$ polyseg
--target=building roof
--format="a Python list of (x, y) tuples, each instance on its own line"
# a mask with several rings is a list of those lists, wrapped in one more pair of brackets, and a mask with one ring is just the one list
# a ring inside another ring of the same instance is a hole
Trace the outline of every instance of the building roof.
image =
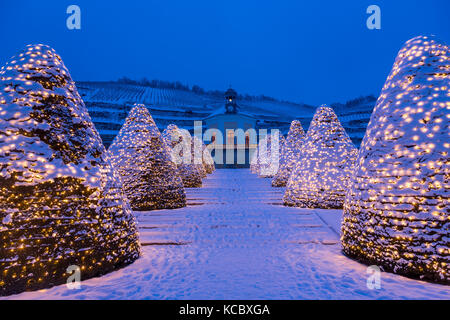
[[(228, 115), (232, 114), (237, 115), (241, 115), (247, 117), (249, 117), (255, 119), (253, 115), (241, 112), (240, 113), (240, 108), (238, 104), (236, 102), (237, 92), (233, 89), (230, 87), (225, 93), (224, 95), (225, 99), (225, 104), (220, 107), (215, 111), (212, 113), (207, 117), (204, 119), (208, 119), (219, 115)], [(232, 111), (231, 112), (229, 108), (227, 107), (232, 107)]]
[(249, 117), (254, 119), (256, 118), (252, 115), (251, 114), (238, 111), (235, 113), (228, 113), (225, 106), (222, 106), (215, 111), (205, 118), (204, 118), (205, 120), (208, 119), (221, 115), (235, 115)]

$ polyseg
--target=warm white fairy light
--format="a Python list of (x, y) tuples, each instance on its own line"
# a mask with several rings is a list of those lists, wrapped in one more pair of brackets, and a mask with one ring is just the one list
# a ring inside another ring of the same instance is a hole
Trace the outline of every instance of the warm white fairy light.
[(172, 160), (176, 163), (185, 188), (202, 187), (202, 174), (199, 170), (199, 165), (193, 163), (191, 140), (191, 136), (190, 133), (180, 129), (175, 124), (171, 124), (163, 131), (162, 135), (166, 142), (172, 148)]
[(202, 146), (203, 154), (202, 152), (203, 159), (203, 164), (205, 168), (207, 174), (212, 174), (215, 170), (215, 163), (213, 157), (212, 157), (210, 152), (206, 145), (205, 145), (203, 141), (202, 142)]
[[(268, 149), (270, 150), (270, 138), (266, 135), (259, 137), (259, 141), (257, 145), (257, 147), (251, 158), (250, 163), (250, 169), (251, 173), (258, 174), (259, 174), (260, 170), (260, 159), (262, 154), (266, 154)], [(265, 158), (269, 159), (269, 156)]]
[(192, 163), (197, 169), (202, 179), (206, 177), (207, 176), (206, 167), (204, 166), (203, 155), (203, 150), (202, 141), (196, 136), (191, 136), (188, 130), (184, 129), (181, 129), (184, 137), (187, 137), (188, 140), (190, 140), (191, 148), (191, 159)]
[(134, 210), (148, 210), (170, 208), (178, 208), (186, 206), (186, 197), (182, 181), (176, 165), (172, 160), (170, 148), (162, 137), (156, 125), (147, 108), (141, 104), (135, 104), (129, 113), (124, 124), (108, 150), (113, 164), (122, 179), (125, 192)]
[(266, 136), (262, 137), (259, 142), (257, 150), (250, 164), (251, 170), (255, 170), (259, 177), (266, 178), (271, 178), (275, 176), (279, 169), (280, 165), (280, 159), (281, 151), (285, 143), (285, 139), (278, 129), (276, 129)]
[(258, 144), (256, 149), (251, 156), (250, 163), (250, 172), (253, 174), (257, 174), (258, 170), (258, 149), (259, 145)]
[(285, 187), (292, 171), (295, 165), (299, 160), (299, 151), (305, 137), (305, 133), (301, 124), (299, 120), (293, 120), (291, 124), (286, 141), (282, 148), (281, 152), (280, 163), (280, 167), (277, 173), (272, 181), (272, 186), (277, 187)]
[(289, 178), (283, 200), (285, 205), (313, 208), (341, 208), (343, 203), (348, 184), (349, 179), (356, 155), (357, 151), (351, 140), (340, 123), (334, 111), (330, 107), (323, 105), (317, 109), (301, 147), (298, 157), (298, 161)]
[(71, 265), (79, 265), (84, 279), (111, 271), (118, 267), (133, 262), (139, 255), (139, 244), (134, 218), (124, 195), (119, 177), (113, 170), (105, 149), (71, 78), (60, 57), (50, 47), (43, 45), (30, 45), (16, 57), (11, 59), (0, 72), (0, 295), (47, 287), (66, 282), (68, 275), (65, 270)]
[(354, 175), (345, 203), (342, 230), (342, 242), (345, 253), (364, 262), (380, 265), (386, 270), (428, 280), (450, 283), (450, 243), (449, 186), (450, 166), (449, 156), (450, 96), (450, 79), (449, 46), (440, 43), (433, 37), (420, 36), (408, 41), (400, 51), (375, 107), (359, 152)]

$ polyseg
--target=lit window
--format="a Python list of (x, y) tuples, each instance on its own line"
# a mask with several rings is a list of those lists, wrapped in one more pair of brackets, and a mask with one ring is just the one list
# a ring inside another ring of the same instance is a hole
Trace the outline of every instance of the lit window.
[(230, 145), (234, 144), (234, 130), (228, 130), (227, 133), (227, 144), (232, 144)]

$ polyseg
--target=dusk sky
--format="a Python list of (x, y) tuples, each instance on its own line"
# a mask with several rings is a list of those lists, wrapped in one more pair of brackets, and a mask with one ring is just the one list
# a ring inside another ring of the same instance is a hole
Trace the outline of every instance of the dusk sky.
[[(29, 43), (43, 43), (52, 46), (61, 55), (74, 80), (115, 80), (123, 75), (137, 80), (142, 78), (167, 80), (199, 85), (207, 89), (225, 89), (231, 84), (238, 92), (269, 95), (278, 98), (317, 105), (323, 103), (341, 102), (367, 94), (378, 95), (400, 48), (406, 40), (421, 34), (434, 34), (445, 42), (450, 42), (450, 0), (408, 1), (383, 1), (379, 0), (343, 1), (249, 1), (236, 0), (220, 1), (171, 1), (83, 1), (79, 0), (63, 1), (0, 1), (0, 24), (1, 36), (0, 65), (4, 65), (9, 58)], [(366, 8), (374, 3), (381, 8), (381, 30), (369, 30), (366, 26)], [(81, 30), (68, 30), (66, 7), (76, 3), (81, 9)]]

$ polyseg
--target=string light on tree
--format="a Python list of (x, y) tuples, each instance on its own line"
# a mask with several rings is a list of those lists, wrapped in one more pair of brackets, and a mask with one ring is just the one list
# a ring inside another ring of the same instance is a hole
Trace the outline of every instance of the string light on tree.
[(297, 163), (288, 181), (286, 190), (283, 199), (285, 205), (312, 208), (342, 208), (349, 179), (354, 163), (356, 157), (357, 151), (351, 140), (340, 123), (332, 108), (322, 105), (317, 109), (300, 150)]
[(277, 173), (279, 169), (280, 165), (280, 157), (281, 151), (285, 143), (285, 139), (281, 133), (277, 130), (272, 130), (270, 134), (263, 138), (258, 145), (257, 163), (256, 170), (259, 177), (264, 178), (270, 178), (274, 177)]
[(197, 188), (202, 186), (202, 176), (198, 166), (193, 164), (190, 136), (189, 131), (187, 135), (184, 130), (183, 133), (175, 124), (171, 124), (163, 131), (162, 135), (166, 142), (171, 148), (172, 160), (176, 163), (185, 188)]
[(200, 142), (202, 142), (203, 156), (203, 164), (205, 168), (207, 174), (212, 174), (215, 170), (215, 165), (213, 157), (212, 157), (210, 152), (206, 145), (205, 145), (203, 141)]
[(192, 163), (197, 169), (202, 179), (206, 177), (207, 175), (206, 167), (204, 166), (203, 153), (203, 148), (202, 141), (196, 136), (191, 136), (188, 130), (182, 129), (180, 130), (184, 131), (183, 135), (187, 137), (190, 141), (191, 147), (191, 157)]
[(147, 108), (141, 104), (135, 104), (126, 119), (124, 124), (108, 150), (113, 164), (122, 179), (125, 192), (134, 210), (172, 209), (186, 206), (186, 196), (181, 178), (176, 165), (172, 160), (170, 148), (164, 140)]
[(250, 162), (250, 169), (251, 173), (256, 174), (258, 174), (260, 170), (260, 155), (267, 152), (268, 151), (263, 151), (263, 149), (266, 150), (270, 147), (268, 141), (268, 135), (261, 135), (256, 149), (254, 153), (252, 154)]
[(293, 169), (295, 165), (299, 161), (299, 152), (302, 144), (305, 137), (305, 133), (301, 124), (299, 120), (295, 120), (291, 122), (290, 129), (284, 145), (281, 152), (280, 167), (272, 182), (272, 187), (285, 187)]
[(367, 263), (382, 266), (384, 270), (432, 281), (450, 284), (450, 243), (449, 186), (450, 168), (449, 163), (450, 85), (449, 47), (432, 37), (420, 36), (408, 41), (399, 52), (392, 69), (385, 83), (372, 115), (358, 155), (350, 189), (345, 200), (341, 239), (345, 254)]
[(257, 174), (258, 158), (258, 150), (257, 150), (252, 154), (250, 162), (250, 170), (252, 174)]
[(76, 265), (80, 267), (83, 279), (103, 274), (130, 263), (139, 257), (140, 249), (135, 221), (126, 198), (123, 193), (120, 179), (113, 169), (106, 151), (71, 78), (59, 55), (50, 47), (43, 45), (29, 45), (0, 70), (0, 295), (9, 294), (48, 287), (66, 282), (68, 265)]

